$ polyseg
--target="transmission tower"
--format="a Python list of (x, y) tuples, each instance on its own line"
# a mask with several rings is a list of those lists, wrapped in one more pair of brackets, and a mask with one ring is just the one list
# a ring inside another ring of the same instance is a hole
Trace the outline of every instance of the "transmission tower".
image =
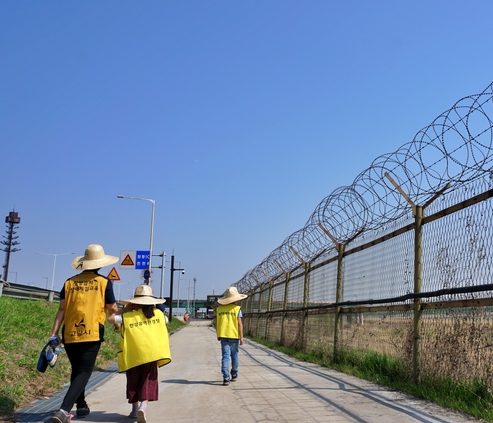
[(5, 263), (3, 266), (4, 270), (3, 280), (7, 282), (7, 278), (9, 269), (10, 254), (14, 252), (20, 251), (21, 249), (14, 247), (20, 243), (17, 241), (18, 237), (15, 230), (17, 229), (21, 219), (18, 215), (18, 213), (14, 210), (4, 219), (7, 224), (7, 236), (4, 236), (4, 240), (0, 241), (4, 248), (0, 250), (6, 252), (6, 256)]

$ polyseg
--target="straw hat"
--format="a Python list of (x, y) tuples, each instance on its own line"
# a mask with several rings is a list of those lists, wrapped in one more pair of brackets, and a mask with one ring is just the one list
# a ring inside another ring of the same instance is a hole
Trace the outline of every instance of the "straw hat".
[(247, 295), (238, 293), (237, 288), (235, 287), (230, 287), (228, 288), (227, 288), (222, 297), (217, 300), (219, 304), (224, 305), (230, 304), (243, 299), (247, 297)]
[(79, 256), (74, 259), (72, 263), (72, 267), (77, 270), (85, 270), (98, 269), (115, 263), (120, 259), (114, 256), (106, 255), (102, 246), (98, 244), (91, 244), (86, 248), (84, 256)]
[(129, 303), (143, 305), (152, 305), (165, 303), (167, 300), (163, 299), (154, 298), (152, 289), (149, 285), (143, 284), (145, 285), (140, 285), (136, 287), (134, 294), (134, 298), (127, 300), (121, 300), (120, 303), (125, 304)]

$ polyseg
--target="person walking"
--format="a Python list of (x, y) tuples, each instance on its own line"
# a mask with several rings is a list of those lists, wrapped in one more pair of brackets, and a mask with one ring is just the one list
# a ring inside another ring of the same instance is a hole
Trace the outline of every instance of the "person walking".
[(170, 363), (171, 357), (169, 342), (169, 337), (166, 325), (166, 316), (157, 306), (163, 303), (167, 300), (154, 298), (150, 285), (139, 285), (135, 290), (133, 299), (119, 301), (126, 306), (108, 317), (109, 322), (115, 324), (121, 324), (120, 350), (118, 354), (118, 372), (126, 372), (126, 399), (133, 405), (129, 417), (137, 418), (138, 423), (147, 423), (147, 406), (149, 401), (157, 401), (159, 393), (158, 368)]
[[(229, 287), (218, 301), (219, 305), (216, 309), (216, 332), (217, 338), (221, 343), (221, 352), (222, 356), (221, 365), (221, 371), (223, 379), (223, 385), (228, 386), (230, 382), (234, 382), (237, 380), (239, 367), (239, 346), (244, 344), (243, 333), (242, 314), (240, 306), (236, 302), (247, 297), (247, 295), (238, 293), (237, 287)], [(229, 368), (231, 362), (231, 372)]]
[(69, 423), (72, 416), (70, 413), (75, 403), (77, 418), (84, 418), (89, 414), (90, 410), (85, 400), (85, 389), (94, 368), (96, 360), (101, 344), (104, 340), (104, 326), (107, 312), (113, 313), (118, 310), (113, 289), (113, 284), (108, 278), (99, 274), (98, 269), (113, 264), (120, 259), (115, 256), (106, 255), (102, 246), (98, 244), (91, 244), (86, 249), (84, 255), (75, 258), (72, 263), (73, 268), (82, 272), (66, 280), (60, 292), (60, 303), (54, 322), (51, 336), (60, 340), (58, 331), (62, 328), (62, 335), (61, 339), (71, 366), (70, 385), (63, 400), (60, 409), (49, 419), (55, 423)]

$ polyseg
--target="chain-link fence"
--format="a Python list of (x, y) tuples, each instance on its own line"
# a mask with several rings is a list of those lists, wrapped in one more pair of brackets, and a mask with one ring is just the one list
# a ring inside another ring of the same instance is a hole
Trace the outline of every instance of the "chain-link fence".
[(245, 332), (250, 335), (302, 350), (325, 355), (337, 361), (341, 354), (349, 352), (374, 352), (398, 359), (418, 383), (425, 376), (463, 380), (482, 380), (492, 387), (493, 319), (492, 275), (493, 253), (493, 173), (492, 162), (493, 123), (489, 116), (493, 110), (491, 85), (480, 94), (464, 98), (416, 135), (415, 139), (394, 153), (377, 158), (371, 167), (357, 177), (351, 186), (339, 189), (321, 202), (303, 229), (291, 235), (261, 263), (235, 284), (239, 290), (250, 295), (242, 304)]

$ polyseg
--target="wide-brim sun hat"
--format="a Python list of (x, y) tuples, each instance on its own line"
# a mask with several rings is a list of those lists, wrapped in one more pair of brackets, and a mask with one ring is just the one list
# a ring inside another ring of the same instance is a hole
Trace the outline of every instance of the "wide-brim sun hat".
[(227, 288), (222, 297), (217, 300), (219, 304), (224, 305), (230, 304), (243, 299), (247, 297), (247, 295), (245, 294), (240, 294), (237, 289), (236, 287), (231, 287)]
[(92, 244), (87, 247), (83, 256), (79, 256), (74, 259), (72, 263), (72, 267), (77, 270), (87, 270), (98, 269), (116, 263), (119, 259), (119, 257), (108, 255), (106, 255), (102, 246), (98, 244)]
[(137, 286), (134, 293), (134, 297), (132, 299), (124, 300), (119, 301), (122, 304), (127, 304), (129, 303), (141, 305), (152, 305), (165, 303), (167, 301), (164, 299), (159, 299), (153, 296), (152, 288), (147, 284)]

